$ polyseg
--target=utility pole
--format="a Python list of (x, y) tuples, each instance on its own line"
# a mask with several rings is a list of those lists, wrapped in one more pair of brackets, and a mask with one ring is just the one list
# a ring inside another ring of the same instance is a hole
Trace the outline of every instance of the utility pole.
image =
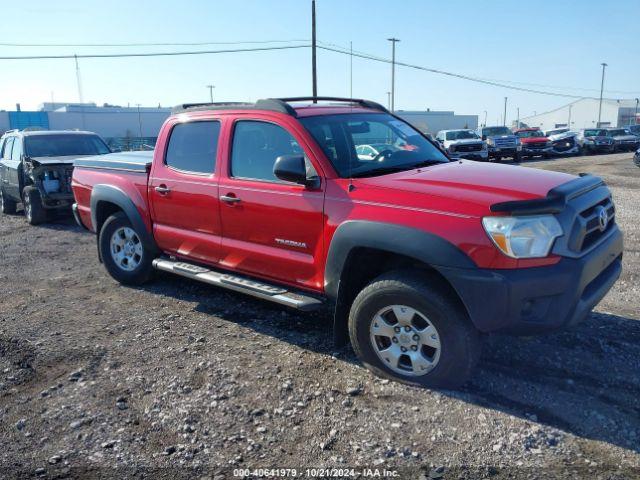
[(571, 129), (571, 118), (572, 108), (572, 104), (569, 104), (568, 109), (568, 115), (567, 128)]
[(517, 117), (516, 128), (520, 128), (519, 111), (519, 107), (517, 107)]
[(350, 41), (350, 98), (353, 98), (353, 43), (354, 42)]
[(483, 126), (486, 127), (487, 123), (487, 112), (488, 111), (484, 110), (484, 121)]
[(639, 97), (638, 99), (637, 97), (635, 100), (636, 103), (635, 108), (635, 112), (633, 120), (633, 123), (634, 125), (638, 123), (637, 119), (638, 115), (638, 105), (640, 101)]
[(84, 103), (83, 96), (81, 78), (78, 60), (77, 55), (74, 54), (77, 85), (79, 102), (80, 102), (81, 115), (82, 127), (84, 131), (86, 128), (86, 122), (84, 109), (84, 105), (81, 105)]
[(395, 112), (395, 51), (396, 43), (400, 41), (399, 39), (393, 37), (386, 39), (392, 43), (392, 65), (391, 88), (391, 99), (390, 106), (391, 112)]
[[(136, 103), (138, 116), (139, 130), (139, 138), (142, 139), (142, 128), (141, 113), (140, 108), (141, 104), (138, 103), (137, 105)], [(142, 146), (141, 144), (140, 147)]]
[(601, 112), (603, 93), (604, 81), (605, 73), (605, 69), (608, 65), (605, 62), (601, 63), (602, 67), (602, 75), (601, 84), (600, 95), (599, 104), (598, 121), (596, 126), (599, 128), (600, 127), (601, 119)]
[(506, 120), (507, 102), (507, 97), (504, 97), (504, 111), (503, 122), (503, 126), (506, 126)]
[(208, 85), (205, 87), (209, 89), (210, 97), (210, 102), (213, 103), (213, 89), (216, 87), (213, 85)]
[(315, 0), (312, 0), (312, 94), (314, 98), (314, 103), (316, 103), (315, 99), (318, 95), (317, 90), (317, 77), (316, 54), (316, 5)]
[(387, 105), (390, 110), (391, 108), (391, 92), (389, 91), (387, 91)]

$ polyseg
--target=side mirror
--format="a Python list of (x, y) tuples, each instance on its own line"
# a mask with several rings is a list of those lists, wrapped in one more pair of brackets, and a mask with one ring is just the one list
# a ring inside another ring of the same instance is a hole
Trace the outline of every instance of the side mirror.
[(486, 135), (482, 135), (481, 139), (484, 141), (488, 138), (487, 137)]
[(277, 157), (273, 169), (274, 175), (279, 179), (284, 181), (291, 182), (307, 186), (313, 186), (317, 183), (315, 180), (309, 179), (307, 177), (306, 167), (304, 157), (303, 155), (284, 155)]

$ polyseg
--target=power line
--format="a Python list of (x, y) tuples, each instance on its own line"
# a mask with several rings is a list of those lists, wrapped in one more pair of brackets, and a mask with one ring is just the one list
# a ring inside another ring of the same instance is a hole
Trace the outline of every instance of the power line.
[(174, 52), (131, 53), (95, 54), (81, 54), (51, 55), (21, 56), (0, 56), (0, 60), (29, 60), (52, 59), (111, 58), (140, 57), (175, 56), (192, 55), (199, 55), (210, 54), (267, 51), (307, 48), (311, 46), (306, 44), (304, 45), (291, 45), (283, 46), (261, 47), (233, 49), (215, 50), (182, 51)]
[[(574, 95), (527, 88), (514, 86), (498, 82), (446, 71), (407, 63), (395, 61), (396, 65), (457, 78), (474, 82), (508, 89), (532, 93), (568, 98), (581, 99), (585, 98), (592, 99), (599, 99), (599, 97), (589, 97), (582, 95)], [(353, 52), (353, 56), (384, 63), (392, 63), (390, 60), (366, 54)], [(349, 55), (352, 53), (340, 49), (323, 46), (318, 46), (318, 48), (328, 51)]]
[(0, 42), (0, 46), (15, 47), (72, 47), (76, 48), (93, 47), (133, 47), (156, 46), (195, 46), (218, 45), (264, 44), (279, 43), (309, 42), (309, 39), (292, 39), (290, 40), (270, 40), (248, 41), (221, 41), (215, 42), (211, 41), (203, 42), (161, 42), (139, 43), (98, 43), (76, 44), (51, 43), (47, 44), (27, 43), (12, 43)]

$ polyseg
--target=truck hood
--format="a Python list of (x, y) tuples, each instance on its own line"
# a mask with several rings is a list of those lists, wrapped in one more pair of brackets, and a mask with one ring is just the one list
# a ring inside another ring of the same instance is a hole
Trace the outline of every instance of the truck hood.
[(546, 137), (530, 137), (526, 138), (520, 138), (521, 143), (525, 145), (528, 144), (533, 144), (544, 143), (548, 142), (548, 138)]
[[(432, 166), (425, 168), (376, 177), (355, 179), (356, 192), (359, 186), (364, 190), (372, 189), (371, 198), (380, 197), (379, 189), (388, 190), (393, 201), (399, 205), (444, 210), (454, 213), (485, 215), (492, 204), (506, 201), (531, 199), (545, 197), (549, 190), (576, 177), (568, 174), (525, 167), (462, 160)], [(402, 195), (403, 191), (414, 195)], [(368, 196), (362, 190), (359, 194)]]
[(461, 139), (459, 140), (451, 140), (445, 141), (446, 146), (450, 146), (455, 145), (453, 146), (464, 145), (469, 145), (482, 144), (483, 142), (482, 140), (478, 139)]
[(83, 158), (91, 155), (76, 155), (74, 156), (66, 156), (44, 157), (28, 157), (34, 165), (42, 165), (65, 164), (73, 164), (76, 159)]
[(558, 134), (554, 135), (551, 135), (547, 137), (550, 141), (556, 141), (569, 138), (574, 137), (577, 135), (575, 132), (565, 132), (563, 133)]
[(632, 135), (621, 135), (619, 136), (613, 136), (614, 140), (619, 141), (636, 141), (640, 140), (640, 139), (638, 136)]

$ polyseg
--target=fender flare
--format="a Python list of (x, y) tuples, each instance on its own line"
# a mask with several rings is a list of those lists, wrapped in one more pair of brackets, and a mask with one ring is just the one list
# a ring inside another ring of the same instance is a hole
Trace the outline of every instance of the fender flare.
[(121, 208), (132, 224), (135, 230), (139, 233), (141, 241), (146, 248), (154, 252), (160, 251), (159, 250), (139, 211), (131, 199), (127, 196), (125, 192), (115, 186), (103, 184), (98, 184), (93, 187), (90, 200), (91, 221), (99, 238), (100, 233), (97, 229), (97, 207), (100, 202), (106, 202), (114, 204)]
[(413, 258), (430, 266), (444, 274), (438, 267), (477, 268), (476, 264), (460, 249), (440, 236), (414, 228), (381, 222), (352, 220), (341, 224), (334, 234), (328, 251), (324, 277), (325, 293), (335, 304), (333, 324), (334, 343), (339, 346), (345, 345), (349, 341), (346, 329), (350, 307), (345, 300), (345, 290), (342, 279), (344, 268), (349, 256), (354, 249), (363, 247), (386, 251)]
[(403, 255), (420, 261), (431, 266), (437, 270), (438, 266), (464, 268), (477, 268), (474, 262), (460, 249), (440, 236), (414, 228), (382, 222), (353, 220), (345, 222), (338, 227), (334, 234), (328, 251), (325, 272), (325, 293), (334, 300), (338, 297), (339, 285), (344, 266), (351, 252), (355, 248), (362, 247), (382, 250)]

